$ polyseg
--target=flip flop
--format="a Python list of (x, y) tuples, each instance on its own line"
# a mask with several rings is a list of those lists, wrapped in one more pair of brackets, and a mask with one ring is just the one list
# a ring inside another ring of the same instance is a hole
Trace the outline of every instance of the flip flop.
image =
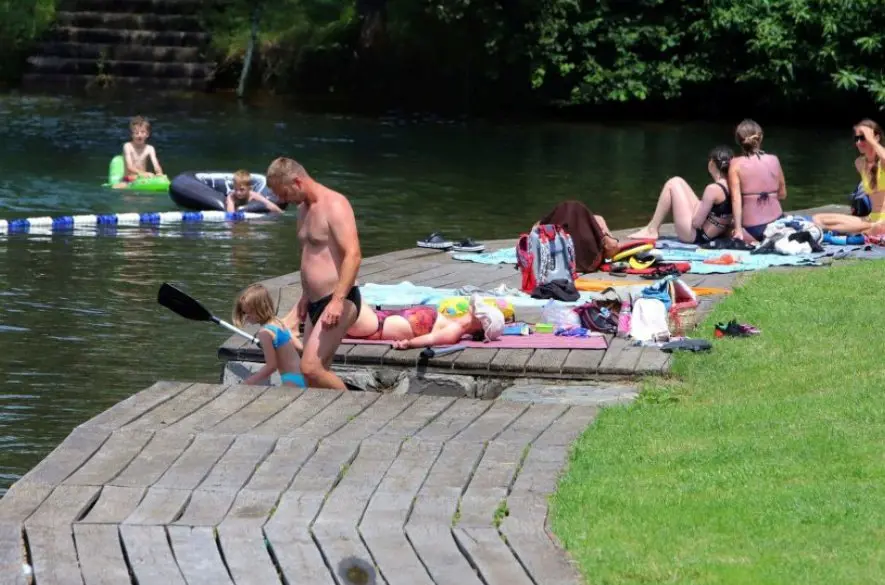
[(443, 250), (447, 250), (452, 248), (454, 244), (451, 240), (446, 240), (438, 231), (430, 234), (426, 239), (417, 241), (417, 247)]
[(480, 252), (486, 248), (483, 244), (475, 242), (473, 239), (468, 237), (459, 242), (454, 244), (453, 251), (458, 252)]
[(694, 352), (709, 351), (712, 346), (708, 341), (701, 339), (684, 338), (679, 340), (667, 342), (661, 346), (661, 350), (667, 353), (671, 353), (675, 351), (689, 351)]

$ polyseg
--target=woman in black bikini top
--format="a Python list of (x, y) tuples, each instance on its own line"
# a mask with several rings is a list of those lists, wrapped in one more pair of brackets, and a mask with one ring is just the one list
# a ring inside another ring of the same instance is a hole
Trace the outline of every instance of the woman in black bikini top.
[(659, 230), (664, 221), (671, 212), (677, 237), (681, 242), (701, 244), (723, 235), (732, 227), (732, 214), (730, 194), (727, 185), (727, 173), (734, 152), (727, 146), (717, 146), (709, 153), (707, 169), (714, 181), (706, 186), (700, 200), (685, 180), (680, 177), (673, 177), (665, 183), (658, 200), (657, 208), (652, 219), (646, 227), (627, 237), (634, 239), (655, 239), (659, 237)]

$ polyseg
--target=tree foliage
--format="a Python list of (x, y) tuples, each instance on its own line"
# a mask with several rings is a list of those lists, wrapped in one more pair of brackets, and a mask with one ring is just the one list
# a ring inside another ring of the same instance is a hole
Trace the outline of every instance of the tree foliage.
[[(312, 51), (340, 52), (340, 61), (358, 69), (369, 64), (358, 61), (366, 48), (385, 53), (383, 71), (373, 71), (392, 83), (404, 79), (451, 86), (459, 78), (477, 88), (530, 96), (537, 102), (567, 105), (680, 99), (688, 89), (699, 91), (723, 85), (751, 93), (763, 101), (792, 102), (859, 91), (885, 105), (885, 58), (885, 3), (880, 0), (554, 0), (288, 0), (264, 0), (277, 8), (277, 17), (269, 18), (263, 48), (266, 58), (275, 50), (282, 51), (289, 71), (297, 75), (299, 58)], [(241, 51), (247, 28), (242, 20), (236, 34), (218, 38)], [(374, 23), (373, 42), (356, 42), (368, 35), (357, 33), (370, 20)], [(244, 0), (232, 0), (226, 4), (250, 5)]]
[[(479, 96), (499, 102), (570, 105), (677, 101), (688, 96), (708, 96), (726, 90), (756, 101), (785, 104), (822, 100), (831, 103), (865, 97), (885, 107), (885, 0), (491, 0), (213, 0), (205, 5), (204, 18), (219, 60), (239, 72), (250, 34), (250, 18), (257, 1), (261, 8), (260, 31), (255, 60), (261, 85), (278, 90), (344, 91), (354, 95), (378, 94), (389, 100), (413, 92), (453, 96)], [(0, 0), (0, 46), (7, 55), (28, 45), (46, 26), (55, 0)]]
[(13, 78), (21, 73), (24, 60), (35, 43), (54, 20), (55, 10), (55, 0), (0, 0), (0, 52), (3, 56), (0, 66), (0, 80)]

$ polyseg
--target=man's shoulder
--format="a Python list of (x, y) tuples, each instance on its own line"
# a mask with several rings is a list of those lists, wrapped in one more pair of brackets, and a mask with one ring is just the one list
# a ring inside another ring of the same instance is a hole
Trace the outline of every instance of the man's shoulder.
[(339, 210), (348, 210), (352, 208), (351, 204), (348, 197), (337, 191), (328, 188), (327, 193), (327, 202), (332, 209)]

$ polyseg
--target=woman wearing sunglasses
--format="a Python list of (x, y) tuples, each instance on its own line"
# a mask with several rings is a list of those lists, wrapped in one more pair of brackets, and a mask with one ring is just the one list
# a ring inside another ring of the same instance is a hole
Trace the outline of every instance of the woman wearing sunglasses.
[(854, 126), (854, 141), (860, 155), (854, 163), (861, 179), (861, 187), (869, 199), (870, 212), (865, 216), (829, 213), (818, 214), (814, 216), (813, 221), (824, 229), (846, 234), (863, 234), (880, 235), (885, 234), (885, 186), (885, 169), (882, 164), (885, 159), (885, 147), (880, 143), (883, 135), (882, 129), (874, 120), (864, 119)]

